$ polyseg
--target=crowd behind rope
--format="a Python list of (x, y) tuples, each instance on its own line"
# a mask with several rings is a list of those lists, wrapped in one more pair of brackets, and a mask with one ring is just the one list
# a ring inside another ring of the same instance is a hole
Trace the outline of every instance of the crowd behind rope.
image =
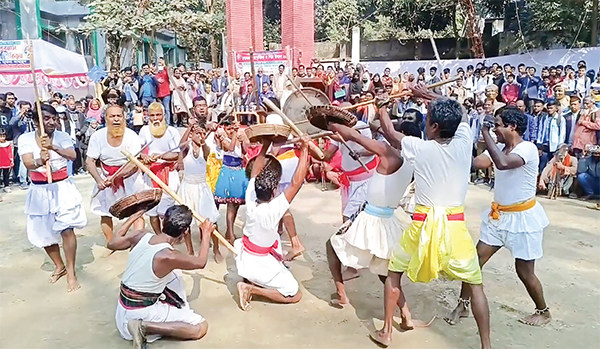
[[(523, 138), (537, 145), (540, 157), (539, 191), (546, 191), (559, 185), (561, 194), (588, 199), (600, 195), (600, 166), (597, 147), (600, 141), (600, 72), (596, 72), (583, 61), (571, 64), (543, 67), (539, 75), (535, 67), (492, 64), (488, 68), (482, 63), (453, 71), (447, 68), (440, 71), (434, 66), (427, 72), (422, 66), (415, 72), (404, 71), (394, 77), (388, 67), (382, 72), (372, 72), (361, 64), (341, 66), (338, 62), (326, 68), (322, 65), (293, 67), (290, 76), (299, 86), (304, 78), (321, 79), (332, 104), (355, 103), (402, 92), (419, 83), (431, 84), (459, 76), (457, 81), (434, 88), (435, 93), (457, 100), (466, 108), (473, 135), (473, 156), (480, 154), (486, 149), (480, 129), (486, 115), (492, 115), (504, 105), (515, 105), (528, 117), (528, 126)], [(127, 67), (119, 71), (111, 70), (101, 83), (104, 89), (101, 100), (89, 96), (79, 99), (56, 92), (48, 103), (54, 107), (60, 117), (60, 129), (71, 136), (77, 153), (77, 160), (69, 162), (69, 175), (85, 173), (85, 156), (91, 134), (103, 126), (107, 106), (118, 104), (124, 106), (129, 127), (137, 132), (148, 123), (147, 105), (156, 101), (164, 106), (168, 125), (185, 127), (197, 104), (208, 106), (208, 121), (217, 122), (219, 115), (231, 110), (248, 111), (264, 109), (263, 97), (276, 101), (281, 105), (294, 90), (283, 65), (276, 74), (266, 75), (260, 66), (254, 79), (249, 72), (239, 73), (235, 78), (229, 77), (226, 70), (216, 69), (188, 71), (182, 62), (171, 68), (161, 58), (156, 63)], [(29, 180), (26, 168), (21, 165), (17, 150), (19, 136), (34, 129), (31, 101), (20, 100), (13, 92), (0, 93), (0, 166), (4, 191), (10, 193), (12, 184), (26, 190)], [(415, 123), (424, 131), (426, 110), (424, 101), (407, 95), (394, 101), (390, 117), (401, 123), (407, 121)], [(340, 154), (328, 162), (313, 161), (308, 180), (326, 179), (339, 187)], [(378, 118), (375, 105), (368, 105), (354, 110), (358, 119), (373, 126)], [(472, 171), (472, 181), (476, 184), (494, 185), (492, 169), (485, 171)], [(248, 158), (258, 152), (250, 145), (245, 150)], [(257, 121), (249, 117), (244, 123), (250, 124)], [(320, 144), (327, 148), (329, 140)]]

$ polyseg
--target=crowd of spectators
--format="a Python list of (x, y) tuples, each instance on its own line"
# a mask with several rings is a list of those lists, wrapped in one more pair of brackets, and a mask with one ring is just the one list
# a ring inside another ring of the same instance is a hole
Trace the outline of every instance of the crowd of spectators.
[[(336, 63), (326, 67), (320, 64), (310, 67), (300, 66), (289, 71), (291, 79), (300, 86), (304, 81), (322, 81), (326, 93), (333, 104), (356, 103), (374, 98), (400, 94), (418, 83), (430, 84), (457, 77), (453, 82), (434, 88), (435, 93), (458, 100), (466, 109), (473, 134), (473, 156), (480, 154), (486, 148), (481, 133), (483, 119), (505, 105), (515, 105), (528, 117), (528, 126), (523, 138), (538, 145), (540, 157), (540, 190), (545, 191), (558, 184), (565, 195), (589, 198), (600, 194), (600, 168), (598, 147), (600, 136), (600, 74), (589, 68), (583, 60), (574, 65), (542, 67), (539, 76), (535, 67), (492, 64), (486, 67), (483, 63), (454, 70), (431, 67), (428, 72), (422, 66), (415, 72), (403, 71), (394, 76), (388, 67), (381, 72), (370, 72), (365, 65)], [(125, 105), (129, 127), (137, 131), (147, 122), (146, 108), (151, 102), (160, 101), (165, 108), (168, 124), (175, 126), (186, 126), (188, 113), (193, 111), (194, 101), (205, 101), (212, 119), (216, 121), (218, 115), (229, 109), (252, 111), (262, 107), (262, 96), (282, 103), (295, 90), (288, 80), (286, 67), (281, 65), (276, 73), (267, 75), (260, 66), (254, 79), (248, 71), (231, 78), (226, 70), (216, 69), (190, 71), (181, 63), (169, 68), (161, 57), (157, 63), (143, 64), (139, 70), (136, 66), (127, 67), (119, 71), (111, 69), (101, 83), (104, 89), (100, 99), (89, 96), (79, 99), (56, 92), (50, 102), (59, 112), (61, 130), (70, 134), (78, 152), (78, 159), (68, 165), (70, 174), (85, 172), (85, 155), (89, 138), (94, 131), (103, 126), (106, 105), (117, 104)], [(21, 164), (17, 152), (19, 135), (33, 130), (31, 102), (20, 100), (13, 92), (0, 93), (0, 173), (4, 190), (9, 192), (11, 183), (27, 189), (27, 171)], [(427, 107), (423, 101), (405, 94), (395, 100), (391, 116), (399, 122), (411, 121), (424, 129)], [(358, 119), (372, 124), (377, 118), (376, 107), (372, 104), (354, 110)], [(473, 183), (483, 183), (493, 186), (493, 170), (473, 172)], [(328, 173), (327, 179), (336, 177)], [(331, 166), (330, 172), (334, 172), (335, 166)]]

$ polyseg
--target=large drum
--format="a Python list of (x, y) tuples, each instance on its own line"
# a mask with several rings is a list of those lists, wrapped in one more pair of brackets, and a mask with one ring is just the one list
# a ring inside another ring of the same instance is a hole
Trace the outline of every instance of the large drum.
[(315, 134), (321, 132), (321, 130), (313, 126), (308, 122), (307, 115), (308, 110), (311, 106), (319, 106), (332, 105), (327, 95), (323, 92), (315, 88), (306, 87), (308, 88), (302, 88), (301, 90), (310, 102), (309, 104), (299, 91), (294, 91), (286, 100), (282, 109), (283, 113), (287, 115), (302, 132), (309, 134)]

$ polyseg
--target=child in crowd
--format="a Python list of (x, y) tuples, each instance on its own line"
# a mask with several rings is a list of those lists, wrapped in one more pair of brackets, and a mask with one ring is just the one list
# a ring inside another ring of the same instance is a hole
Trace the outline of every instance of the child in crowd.
[(144, 125), (145, 123), (144, 111), (143, 106), (141, 101), (137, 101), (135, 105), (135, 109), (130, 112), (128, 118), (128, 124), (130, 124), (132, 128), (135, 132), (139, 134), (139, 132)]
[(88, 109), (86, 113), (86, 117), (87, 119), (92, 118), (96, 119), (97, 122), (100, 123), (102, 122), (102, 110), (100, 102), (98, 99), (92, 99), (89, 104), (89, 105)]
[(11, 142), (7, 141), (7, 135), (6, 131), (2, 128), (0, 128), (0, 170), (2, 177), (2, 182), (4, 186), (4, 190), (7, 194), (11, 192), (9, 185), (10, 172), (13, 167), (14, 163), (13, 154), (13, 148)]

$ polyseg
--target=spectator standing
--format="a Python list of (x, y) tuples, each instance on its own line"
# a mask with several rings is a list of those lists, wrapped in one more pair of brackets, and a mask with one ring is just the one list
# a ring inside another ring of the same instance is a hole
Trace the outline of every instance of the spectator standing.
[(259, 67), (256, 76), (255, 81), (253, 85), (253, 87), (256, 86), (262, 86), (264, 82), (265, 83), (271, 84), (269, 77), (270, 76), (268, 76), (264, 74), (264, 69), (261, 67)]
[(572, 147), (576, 156), (581, 157), (585, 149), (598, 144), (598, 132), (600, 132), (600, 118), (599, 116), (600, 112), (596, 111), (592, 112), (588, 112), (584, 109), (580, 114), (575, 130)]
[(176, 69), (173, 73), (173, 78), (171, 87), (173, 91), (172, 97), (173, 115), (172, 125), (175, 126), (176, 125), (180, 127), (187, 126), (187, 118), (189, 110), (192, 108), (192, 101), (187, 91), (189, 86), (182, 76), (180, 70)]
[(4, 191), (7, 193), (11, 192), (10, 185), (10, 172), (14, 165), (13, 146), (12, 148), (11, 142), (7, 140), (7, 134), (6, 129), (0, 128), (0, 173), (2, 176), (2, 182), (4, 186)]
[[(20, 135), (34, 130), (31, 109), (31, 103), (24, 101), (20, 101), (19, 104), (18, 111), (14, 115), (9, 122), (9, 126), (12, 130), (14, 154), (13, 181), (15, 183), (20, 183), (20, 188), (25, 191), (28, 187), (27, 185), (28, 179), (28, 171), (24, 164), (21, 163), (18, 153), (18, 139)], [(7, 106), (9, 101), (9, 93), (7, 93)], [(17, 108), (12, 109), (17, 111)]]
[(93, 118), (100, 124), (102, 124), (102, 113), (103, 111), (99, 100), (95, 98), (90, 101), (88, 108), (86, 112), (86, 119)]
[(383, 75), (381, 78), (382, 83), (386, 88), (388, 87), (392, 87), (393, 83), (393, 80), (389, 73), (391, 73), (390, 68), (385, 68), (384, 71)]
[(155, 101), (157, 97), (157, 92), (158, 82), (156, 78), (152, 73), (149, 65), (146, 63), (142, 65), (142, 70), (140, 87), (139, 96), (143, 104), (144, 108), (147, 108), (149, 104)]
[(475, 98), (476, 82), (475, 77), (473, 74), (473, 67), (474, 66), (471, 65), (467, 66), (466, 75), (465, 74), (463, 84), (467, 92), (466, 95), (467, 98)]
[(560, 112), (562, 113), (567, 111), (570, 105), (570, 98), (566, 93), (565, 86), (562, 84), (558, 84), (554, 86), (553, 91), (553, 95), (554, 97), (559, 103)]
[(578, 67), (578, 75), (576, 79), (575, 80), (574, 92), (580, 95), (581, 96), (585, 96), (589, 95), (590, 91), (591, 82), (589, 77), (586, 76), (586, 66), (587, 65), (583, 64)]
[(170, 125), (172, 125), (171, 102), (171, 92), (170, 79), (168, 69), (165, 64), (164, 58), (160, 56), (158, 63), (157, 71), (155, 75), (157, 83), (157, 97), (163, 106), (165, 113), (165, 118)]
[(565, 143), (572, 147), (575, 131), (580, 114), (581, 108), (581, 99), (577, 96), (572, 96), (570, 99), (570, 107), (563, 115), (565, 119), (566, 125), (566, 139)]
[(126, 67), (123, 72), (123, 77), (119, 79), (116, 88), (121, 92), (124, 97), (125, 106), (127, 110), (132, 110), (138, 99), (139, 86), (139, 82), (134, 78), (130, 67)]
[(6, 136), (7, 140), (12, 141), (12, 134), (11, 129), (9, 125), (9, 122), (12, 116), (12, 111), (6, 105), (6, 98), (5, 94), (0, 94), (0, 128), (5, 130), (6, 132)]
[(516, 82), (515, 77), (512, 73), (508, 73), (506, 77), (506, 81), (501, 87), (501, 92), (502, 100), (508, 105), (516, 105), (516, 103), (519, 99), (520, 85)]
[(535, 143), (536, 143), (537, 134), (538, 130), (536, 119), (533, 115), (527, 112), (525, 102), (522, 100), (518, 100), (516, 103), (516, 107), (527, 117), (528, 121), (526, 130), (522, 137), (525, 141), (529, 141)]
[(276, 96), (278, 100), (281, 100), (281, 98), (285, 89), (287, 78), (287, 76), (285, 71), (285, 67), (282, 63), (278, 68), (278, 72), (274, 75), (274, 79), (272, 89)]
[(130, 120), (132, 127), (133, 130), (138, 134), (141, 129), (144, 125), (145, 124), (144, 120), (144, 118), (145, 120), (143, 107), (141, 101), (138, 101), (134, 108), (135, 109), (130, 112), (130, 114), (128, 118)]
[(212, 87), (212, 91), (216, 94), (217, 100), (217, 104), (220, 103), (222, 97), (227, 90), (229, 83), (228, 85), (228, 80), (226, 76), (222, 76), (222, 72), (220, 68), (215, 69), (215, 78), (213, 79), (211, 87)]
[(553, 156), (558, 147), (558, 145), (565, 142), (566, 134), (565, 120), (559, 111), (560, 105), (556, 100), (551, 100), (548, 104), (547, 108), (548, 112), (547, 117), (543, 119), (539, 125), (537, 140), (541, 152), (540, 161), (540, 171), (543, 170), (548, 162)]

